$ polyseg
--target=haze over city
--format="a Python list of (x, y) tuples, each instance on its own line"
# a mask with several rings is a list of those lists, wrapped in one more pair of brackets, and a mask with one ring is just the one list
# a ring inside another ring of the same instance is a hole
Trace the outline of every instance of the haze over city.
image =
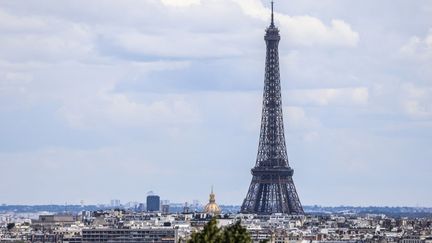
[[(205, 202), (213, 184), (219, 204), (241, 205), (251, 179), (250, 170), (255, 164), (260, 126), (265, 55), (264, 30), (269, 24), (270, 8), (269, 1), (243, 0), (47, 1), (17, 1), (0, 1), (0, 179), (0, 204), (51, 204), (106, 203), (115, 198), (124, 201), (144, 201), (148, 191), (154, 191), (164, 199), (179, 203), (196, 199)], [(414, 1), (293, 0), (276, 2), (275, 20), (281, 35), (279, 50), (286, 141), (290, 163), (295, 172), (293, 176), (302, 205), (323, 205), (432, 206), (432, 172), (430, 143), (432, 132), (432, 1)]]

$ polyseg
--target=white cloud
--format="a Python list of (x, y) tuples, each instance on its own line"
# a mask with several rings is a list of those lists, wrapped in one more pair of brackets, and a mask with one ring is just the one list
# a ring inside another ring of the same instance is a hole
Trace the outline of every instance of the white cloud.
[(157, 35), (135, 32), (130, 32), (115, 36), (113, 38), (114, 43), (126, 51), (130, 53), (170, 58), (171, 57), (196, 58), (218, 57), (237, 56), (242, 54), (236, 45), (238, 41), (235, 36), (220, 34), (213, 34), (213, 33), (204, 35), (200, 33), (181, 33), (174, 31), (161, 35)]
[(359, 40), (359, 34), (353, 31), (348, 24), (341, 20), (332, 20), (330, 26), (326, 26), (321, 20), (310, 16), (293, 16), (295, 17), (282, 16), (280, 20), (281, 24), (281, 29), (287, 33), (287, 41), (290, 42), (301, 45), (319, 45), (342, 46), (355, 47)]
[(60, 63), (56, 64), (46, 63), (35, 65), (31, 63), (18, 64), (6, 62), (0, 63), (0, 98), (8, 101), (1, 104), (0, 109), (17, 109), (28, 106), (37, 106), (41, 104), (52, 104), (58, 107), (58, 115), (72, 128), (96, 130), (105, 129), (111, 127), (162, 127), (166, 126), (170, 127), (199, 122), (199, 116), (191, 103), (185, 99), (185, 95), (167, 94), (158, 94), (146, 93), (138, 95), (131, 93), (117, 91), (116, 87), (126, 80), (135, 83), (146, 81), (148, 73), (184, 69), (189, 66), (189, 62), (179, 61), (134, 62), (124, 62), (118, 61), (114, 63), (100, 64)]
[(420, 101), (416, 100), (407, 100), (403, 102), (403, 106), (405, 110), (411, 117), (418, 118), (424, 118), (431, 117), (432, 113), (432, 109), (430, 105), (430, 103), (424, 103)]
[(311, 118), (307, 116), (305, 111), (302, 107), (298, 106), (287, 106), (283, 108), (284, 110), (284, 117), (287, 124), (287, 127), (294, 130), (303, 129), (314, 129), (319, 128), (320, 124), (318, 120)]
[(86, 59), (90, 59), (91, 56), (95, 57), (94, 48), (94, 44), (93, 34), (87, 26), (81, 24), (65, 23), (60, 24), (49, 28), (52, 32), (48, 33), (42, 32), (5, 34), (0, 39), (0, 59), (5, 60), (9, 60), (23, 62), (29, 62), (33, 61), (40, 62), (45, 62), (74, 61)]
[(410, 117), (416, 119), (425, 119), (432, 118), (432, 87), (419, 87), (411, 83), (408, 83), (403, 85), (401, 90), (402, 94), (402, 106), (406, 114)]
[(39, 31), (47, 26), (47, 22), (40, 18), (30, 17), (24, 16), (24, 17), (11, 14), (8, 13), (0, 9), (0, 30), (4, 31), (15, 32), (20, 31), (20, 32), (24, 31), (28, 32)]
[(187, 7), (193, 5), (200, 4), (200, 0), (161, 0), (162, 3), (167, 6), (178, 7)]
[(286, 129), (290, 131), (290, 133), (297, 133), (301, 136), (304, 141), (308, 142), (312, 142), (317, 140), (321, 137), (319, 131), (322, 127), (322, 125), (319, 120), (319, 119), (308, 116), (304, 108), (299, 106), (287, 106), (283, 108), (284, 116), (284, 121)]
[[(10, 11), (0, 11), (0, 29), (13, 30), (13, 32), (3, 32), (0, 41), (0, 58), (8, 60), (20, 60), (27, 61), (32, 58), (39, 61), (90, 60), (107, 56), (115, 56), (122, 59), (134, 58), (138, 55), (145, 56), (167, 58), (215, 58), (241, 56), (255, 48), (250, 40), (256, 39), (256, 35), (262, 35), (262, 29), (244, 24), (250, 21), (250, 17), (268, 22), (269, 10), (265, 8), (260, 1), (248, 0), (236, 1), (232, 0), (214, 1), (184, 0), (161, 0), (162, 6), (156, 2), (146, 2), (126, 1), (120, 5), (113, 2), (104, 3), (102, 7), (106, 9), (107, 21), (100, 21), (98, 3), (87, 6), (85, 11), (78, 12), (82, 16), (82, 20), (77, 20), (73, 13), (79, 10), (81, 5), (74, 3), (69, 3), (70, 12), (47, 11), (36, 6), (29, 5), (37, 14), (23, 17)], [(291, 17), (283, 14), (277, 14), (277, 18), (280, 23), (286, 39), (285, 43), (293, 43), (303, 45), (322, 45), (355, 46), (358, 40), (358, 34), (352, 30), (348, 24), (341, 20), (332, 20), (330, 26), (326, 26), (322, 21), (314, 17), (306, 16)], [(196, 5), (198, 9), (190, 8), (185, 8), (180, 11), (169, 9), (173, 6), (182, 7)], [(163, 14), (164, 18), (160, 19), (145, 10), (151, 8), (159, 14)], [(53, 4), (52, 8), (64, 8), (64, 6)], [(138, 14), (136, 8), (143, 8), (143, 13)], [(219, 18), (222, 13), (226, 13), (225, 18)], [(126, 12), (123, 15), (117, 12)], [(237, 4), (242, 7), (236, 8)], [(18, 52), (12, 50), (23, 50)], [(247, 30), (243, 25), (248, 26)], [(233, 21), (236, 25), (232, 26)]]
[(15, 94), (23, 93), (27, 92), (26, 87), (31, 82), (32, 78), (32, 76), (28, 74), (19, 72), (0, 72), (0, 96), (9, 96)]
[(327, 105), (367, 105), (369, 98), (369, 93), (368, 88), (362, 87), (358, 87), (356, 88), (337, 88), (315, 89), (294, 90), (290, 90), (286, 93), (290, 103), (291, 102), (299, 104), (314, 105), (326, 106)]
[(430, 29), (427, 35), (424, 37), (412, 36), (406, 44), (402, 46), (400, 50), (402, 54), (410, 58), (414, 58), (421, 61), (427, 60), (431, 60), (432, 58), (432, 29)]
[(98, 129), (102, 127), (161, 127), (199, 122), (199, 116), (194, 107), (181, 96), (162, 95), (147, 103), (134, 101), (124, 94), (113, 94), (108, 91), (99, 93), (93, 97), (87, 97), (78, 101), (66, 103), (59, 111), (61, 115), (65, 118), (70, 125), (76, 128), (91, 129)]

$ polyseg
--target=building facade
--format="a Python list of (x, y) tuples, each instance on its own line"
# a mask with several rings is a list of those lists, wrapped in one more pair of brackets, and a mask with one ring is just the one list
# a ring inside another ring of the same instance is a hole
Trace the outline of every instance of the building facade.
[(151, 195), (147, 196), (146, 204), (147, 206), (147, 211), (150, 212), (156, 212), (160, 211), (160, 197), (156, 195)]
[(171, 228), (145, 228), (143, 229), (83, 229), (82, 234), (82, 243), (100, 242), (125, 243), (152, 243), (156, 242), (165, 243), (172, 243), (176, 242), (177, 238), (177, 233), (175, 229)]

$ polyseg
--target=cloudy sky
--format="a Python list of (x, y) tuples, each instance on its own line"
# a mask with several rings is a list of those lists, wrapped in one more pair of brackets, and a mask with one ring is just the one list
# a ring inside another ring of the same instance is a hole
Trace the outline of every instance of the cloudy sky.
[[(254, 166), (258, 143), (265, 56), (264, 29), (269, 23), (269, 1), (249, 0), (71, 0), (0, 1), (0, 203), (36, 204), (49, 203), (105, 203), (114, 198), (126, 201), (144, 201), (147, 192), (151, 190), (174, 202), (183, 202), (195, 199), (205, 202), (212, 184), (220, 204), (241, 204), (251, 180), (250, 169)], [(432, 0), (378, 0), (276, 0), (276, 22), (281, 31), (280, 55), (286, 139), (291, 166), (295, 169), (294, 179), (303, 205), (387, 205), (432, 206), (432, 148)]]

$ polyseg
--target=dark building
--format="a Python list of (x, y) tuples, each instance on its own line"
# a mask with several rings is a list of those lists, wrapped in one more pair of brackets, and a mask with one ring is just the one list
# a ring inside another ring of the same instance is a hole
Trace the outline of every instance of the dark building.
[(146, 204), (147, 206), (147, 211), (150, 212), (156, 212), (160, 211), (160, 197), (156, 195), (151, 195), (147, 196)]
[(137, 210), (141, 212), (145, 211), (145, 207), (146, 208), (144, 204), (145, 203), (139, 203), (138, 208), (137, 206)]
[(172, 228), (149, 228), (147, 229), (83, 229), (82, 234), (82, 243), (99, 242), (137, 243), (139, 242), (148, 243), (158, 242), (165, 243), (172, 243), (176, 242), (177, 236), (177, 231)]
[(301, 204), (292, 178), (294, 170), (290, 167), (286, 148), (284, 130), (280, 79), (278, 49), (278, 45), (280, 40), (279, 29), (274, 25), (273, 8), (273, 2), (272, 2), (271, 25), (266, 29), (265, 40), (267, 49), (266, 50), (265, 76), (263, 98), (261, 125), (257, 158), (255, 167), (251, 170), (252, 176), (252, 180), (247, 194), (244, 200), (240, 211), (244, 213), (265, 214), (279, 213), (292, 214), (304, 214), (303, 209)]

